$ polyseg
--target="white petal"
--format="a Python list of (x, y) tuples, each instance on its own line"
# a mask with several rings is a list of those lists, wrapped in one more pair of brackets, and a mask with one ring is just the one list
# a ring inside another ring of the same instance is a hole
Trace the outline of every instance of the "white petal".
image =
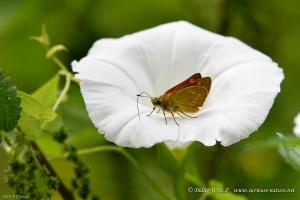
[(293, 130), (294, 134), (298, 137), (300, 137), (300, 113), (298, 113), (298, 114), (295, 118), (294, 120), (295, 126)]
[[(107, 139), (121, 146), (136, 147), (149, 147), (160, 142), (169, 142), (186, 143), (194, 141), (199, 141), (208, 146), (214, 145), (218, 140), (224, 145), (229, 145), (243, 138), (247, 137), (261, 125), (267, 116), (276, 96), (280, 90), (280, 84), (283, 78), (283, 72), (269, 57), (255, 50), (236, 39), (215, 34), (202, 29), (186, 22), (173, 22), (116, 39), (102, 39), (96, 42), (87, 56), (78, 62), (72, 63), (74, 72), (78, 72), (77, 76), (81, 81), (81, 89), (90, 117), (97, 128), (104, 133)], [(205, 103), (196, 119), (175, 119), (180, 123), (179, 128), (168, 114), (168, 125), (166, 125), (162, 113), (153, 113), (149, 118), (145, 115), (151, 111), (151, 107), (145, 103), (139, 103), (141, 120), (137, 119), (136, 94), (144, 90), (152, 96), (162, 95), (166, 90), (197, 72), (212, 78), (212, 88)]]
[(108, 85), (88, 80), (83, 80), (81, 83), (81, 91), (84, 97), (88, 112), (96, 127), (98, 127), (100, 132), (103, 132), (108, 140), (112, 141), (119, 145), (137, 147), (149, 147), (158, 142), (161, 142), (169, 140), (175, 141), (179, 135), (176, 127), (166, 126), (163, 121), (158, 118), (149, 118), (149, 120), (145, 120), (139, 121), (137, 116), (136, 99), (129, 96), (122, 88), (107, 84)]

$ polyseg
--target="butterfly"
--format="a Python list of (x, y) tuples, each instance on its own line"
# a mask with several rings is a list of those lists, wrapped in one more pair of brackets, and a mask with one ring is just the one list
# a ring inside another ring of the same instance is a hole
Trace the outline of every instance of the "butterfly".
[(203, 106), (205, 100), (209, 93), (211, 86), (211, 82), (212, 82), (210, 77), (202, 77), (200, 73), (195, 73), (187, 79), (166, 91), (163, 95), (156, 97), (151, 97), (148, 93), (144, 92), (137, 94), (137, 106), (139, 118), (140, 118), (138, 105), (138, 101), (139, 97), (146, 97), (151, 98), (151, 102), (153, 106), (152, 112), (146, 115), (149, 116), (155, 111), (156, 107), (162, 110), (165, 120), (167, 125), (167, 120), (165, 112), (171, 113), (172, 116), (176, 124), (179, 125), (175, 118), (174, 113), (178, 114), (180, 117), (187, 116), (185, 117), (196, 118), (186, 113), (195, 113), (199, 111), (199, 107)]

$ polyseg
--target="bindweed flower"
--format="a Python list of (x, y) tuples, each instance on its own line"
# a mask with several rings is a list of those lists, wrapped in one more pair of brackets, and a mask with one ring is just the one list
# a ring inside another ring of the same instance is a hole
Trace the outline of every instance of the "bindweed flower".
[(295, 126), (293, 130), (294, 134), (298, 137), (300, 137), (300, 113), (298, 113), (298, 114), (295, 118), (294, 120)]
[[(101, 39), (96, 41), (86, 57), (77, 62), (72, 63), (73, 71), (77, 73), (76, 77), (81, 80), (80, 87), (89, 115), (95, 126), (104, 134), (106, 139), (121, 146), (132, 147), (150, 147), (156, 143), (167, 142), (180, 144), (197, 141), (209, 146), (215, 145), (216, 141), (220, 141), (222, 145), (227, 146), (247, 137), (263, 123), (267, 116), (276, 96), (280, 90), (280, 84), (284, 77), (282, 69), (267, 56), (232, 37), (225, 37), (208, 31), (184, 21), (162, 24), (153, 28), (128, 35), (115, 39)], [(144, 91), (155, 97), (160, 96), (167, 90), (195, 73), (199, 73), (204, 77), (209, 76), (213, 80), (210, 91), (196, 118), (183, 118), (175, 116), (179, 126), (174, 122), (171, 115), (167, 115), (168, 124), (166, 125), (162, 112), (155, 112), (150, 116), (145, 116), (152, 111), (152, 105), (143, 101), (139, 102), (140, 120), (139, 120), (136, 103), (137, 94)]]

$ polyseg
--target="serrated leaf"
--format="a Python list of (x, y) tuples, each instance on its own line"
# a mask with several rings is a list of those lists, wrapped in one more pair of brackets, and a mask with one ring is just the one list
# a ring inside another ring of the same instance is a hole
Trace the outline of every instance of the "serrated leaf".
[(300, 173), (300, 145), (289, 144), (287, 141), (288, 141), (288, 137), (287, 137), (280, 133), (277, 133), (281, 142), (281, 144), (278, 149), (278, 150), (281, 155), (289, 165), (291, 165), (296, 171)]
[(45, 105), (51, 107), (53, 106), (56, 100), (58, 95), (59, 79), (59, 75), (56, 74), (48, 81), (34, 92), (32, 95), (37, 101), (41, 102)]
[(16, 126), (20, 117), (21, 109), (22, 111), (21, 104), (21, 99), (17, 94), (17, 90), (15, 86), (11, 83), (10, 78), (4, 76), (1, 69), (0, 70), (0, 130), (7, 132), (13, 130)]

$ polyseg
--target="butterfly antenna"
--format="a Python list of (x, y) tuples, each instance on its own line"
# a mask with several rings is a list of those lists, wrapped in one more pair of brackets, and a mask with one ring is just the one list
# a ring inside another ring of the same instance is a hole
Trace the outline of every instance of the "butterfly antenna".
[[(155, 97), (153, 97), (147, 93), (146, 92), (142, 92), (136, 95), (139, 97), (145, 97), (153, 99)], [(143, 96), (143, 94), (147, 95), (148, 96)]]
[(146, 92), (142, 92), (138, 94), (137, 95), (137, 106), (139, 121), (140, 119), (139, 104), (139, 97), (144, 97), (152, 99), (155, 97), (153, 97), (147, 93)]

